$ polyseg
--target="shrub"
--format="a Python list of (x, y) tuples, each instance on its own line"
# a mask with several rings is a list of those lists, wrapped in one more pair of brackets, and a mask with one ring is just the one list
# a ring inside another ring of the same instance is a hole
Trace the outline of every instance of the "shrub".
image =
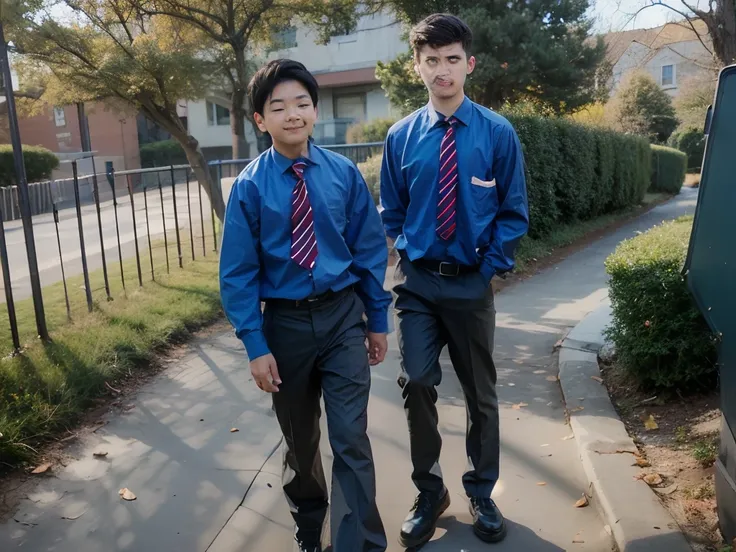
[(140, 147), (141, 166), (145, 168), (153, 167), (157, 167), (169, 165), (186, 164), (188, 163), (185, 152), (179, 143), (174, 140), (163, 140), (165, 141), (154, 142), (145, 144)]
[(671, 136), (668, 145), (681, 151), (687, 155), (687, 166), (688, 170), (698, 170), (701, 168), (705, 147), (705, 136), (702, 130), (693, 127), (689, 127), (678, 131)]
[(575, 123), (566, 119), (509, 114), (508, 118), (518, 133), (523, 148), (527, 170), (527, 180), (530, 209), (530, 237), (537, 238), (546, 235), (557, 226), (591, 218), (640, 204), (650, 184), (651, 154), (648, 141), (644, 137), (625, 135), (609, 130)]
[(382, 155), (378, 154), (370, 157), (364, 162), (357, 165), (364, 178), (365, 179), (375, 204), (378, 205), (380, 198), (380, 174), (382, 159)]
[(652, 145), (652, 174), (650, 191), (657, 192), (678, 193), (684, 182), (687, 169), (687, 155), (679, 150), (662, 146), (658, 146)]
[(369, 122), (359, 123), (350, 126), (347, 131), (346, 141), (350, 144), (357, 144), (379, 142), (383, 142), (385, 139), (391, 126), (396, 122), (394, 119), (384, 118), (382, 119), (376, 119)]
[(604, 264), (610, 277), (609, 291), (613, 312), (612, 324), (605, 332), (615, 345), (621, 366), (645, 388), (693, 389), (711, 386), (716, 382), (716, 353), (714, 336), (693, 301), (681, 274), (687, 251), (693, 217), (685, 217), (658, 226), (643, 234), (621, 243)]
[[(22, 145), (22, 147), (27, 181), (30, 183), (49, 179), (54, 169), (58, 168), (59, 164), (59, 159), (51, 151), (42, 147)], [(7, 144), (0, 145), (0, 187), (12, 186), (16, 184), (16, 178), (14, 160), (12, 146)]]

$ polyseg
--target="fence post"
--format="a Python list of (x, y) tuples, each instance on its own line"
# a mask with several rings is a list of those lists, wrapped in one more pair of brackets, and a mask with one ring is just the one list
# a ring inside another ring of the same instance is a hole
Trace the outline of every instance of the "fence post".
[(124, 295), (126, 291), (125, 282), (124, 271), (120, 238), (118, 214), (118, 206), (115, 185), (115, 174), (112, 161), (106, 161), (106, 174), (108, 182), (111, 186), (113, 199), (113, 204), (114, 208), (118, 250), (120, 267), (121, 279)]
[(174, 168), (171, 164), (170, 170), (172, 190), (172, 194), (174, 210), (175, 226), (177, 243), (178, 263), (180, 268), (183, 268), (183, 260), (181, 244), (179, 225), (178, 216), (178, 210), (176, 197), (175, 180)]
[(19, 353), (20, 349), (20, 344), (13, 296), (11, 279), (10, 274), (4, 225), (4, 210), (0, 214), (0, 261), (2, 265), (2, 269), (7, 308), (14, 350), (13, 354)]
[(130, 173), (126, 177), (129, 194), (131, 203), (131, 207), (133, 226), (136, 256), (137, 270), (139, 282), (139, 287), (143, 286), (141, 265), (139, 249), (135, 209), (135, 205), (132, 181)]
[(89, 277), (84, 239), (80, 197), (78, 175), (77, 159), (72, 161), (72, 165), (74, 184), (75, 203), (77, 216), (80, 245), (81, 260), (82, 264), (85, 288), (86, 298), (89, 312), (93, 311), (93, 302)]
[(106, 257), (103, 233), (99, 195), (99, 189), (96, 171), (96, 166), (94, 156), (91, 157), (92, 171), (92, 181), (93, 193), (96, 209), (101, 251), (101, 257), (103, 272), (104, 283), (108, 302), (113, 300), (111, 295), (106, 262)]

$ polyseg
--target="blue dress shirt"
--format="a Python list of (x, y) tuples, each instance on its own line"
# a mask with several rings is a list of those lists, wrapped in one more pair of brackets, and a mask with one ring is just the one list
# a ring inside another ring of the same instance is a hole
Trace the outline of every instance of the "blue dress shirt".
[(251, 361), (270, 352), (262, 331), (261, 300), (272, 298), (299, 300), (331, 290), (338, 291), (354, 284), (358, 294), (365, 305), (369, 332), (385, 333), (388, 329), (388, 310), (392, 296), (383, 288), (388, 258), (387, 244), (380, 217), (362, 175), (353, 163), (339, 154), (323, 149), (309, 142), (309, 158), (299, 159), (307, 164), (304, 176), (312, 209), (318, 252), (314, 269), (310, 271), (302, 268), (291, 259), (291, 219), (292, 195), (297, 179), (291, 168), (293, 162), (271, 148), (263, 153), (244, 169), (234, 182), (226, 211), (220, 260), (220, 288), (223, 307), (238, 336), (243, 341)]
[(404, 251), (411, 261), (422, 258), (466, 265), (477, 265), (489, 284), (494, 274), (502, 274), (513, 269), (515, 248), (529, 227), (528, 204), (522, 147), (515, 130), (505, 118), (473, 102), (466, 97), (454, 115), (459, 121), (455, 128), (458, 168), (457, 226), (455, 236), (448, 242), (441, 240), (435, 233), (437, 209), (440, 145), (447, 128), (443, 116), (427, 105), (397, 123), (390, 129), (386, 139), (381, 172), (381, 189), (382, 217), (386, 234), (395, 240), (395, 248)]

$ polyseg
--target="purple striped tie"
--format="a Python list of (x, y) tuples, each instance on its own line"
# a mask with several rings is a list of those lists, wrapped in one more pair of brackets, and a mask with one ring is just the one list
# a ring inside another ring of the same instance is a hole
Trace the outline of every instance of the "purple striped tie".
[(291, 220), (292, 226), (291, 259), (304, 268), (310, 270), (314, 268), (318, 251), (316, 239), (311, 205), (308, 196), (304, 175), (305, 162), (296, 162), (291, 166), (298, 179), (292, 195), (292, 213)]
[(452, 117), (447, 120), (448, 128), (441, 143), (440, 154), (439, 187), (437, 214), (437, 222), (436, 233), (444, 240), (448, 240), (454, 235), (456, 228), (456, 215), (457, 185), (458, 179), (456, 145), (454, 126), (458, 120)]

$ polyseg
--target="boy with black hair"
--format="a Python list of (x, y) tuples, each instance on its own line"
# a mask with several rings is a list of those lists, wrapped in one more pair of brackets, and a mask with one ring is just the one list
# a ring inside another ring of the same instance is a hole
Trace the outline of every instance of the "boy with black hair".
[(387, 540), (375, 501), (376, 485), (371, 446), (367, 434), (367, 408), (371, 379), (370, 367), (383, 361), (386, 351), (390, 294), (383, 287), (388, 255), (385, 236), (378, 213), (365, 182), (355, 165), (344, 157), (314, 145), (309, 139), (317, 116), (318, 83), (302, 64), (291, 60), (275, 60), (262, 67), (251, 80), (248, 93), (259, 129), (270, 134), (274, 145), (255, 159), (235, 180), (226, 211), (220, 263), (221, 298), (226, 313), (245, 346), (255, 382), (263, 391), (272, 393), (273, 405), (284, 439), (283, 488), (296, 523), (296, 539), (302, 552), (322, 552), (321, 533), (329, 502), (320, 453), (320, 395), (324, 397), (330, 443), (333, 450), (331, 530), (333, 552), (385, 552)]
[(420, 492), (401, 529), (400, 542), (407, 547), (417, 547), (431, 538), (438, 519), (451, 503), (439, 464), (442, 437), (438, 431), (436, 386), (441, 382), (440, 352), (447, 344), (453, 366), (464, 391), (467, 410), (466, 451), (469, 465), (462, 479), (477, 536), (487, 542), (501, 541), (507, 532), (503, 516), (490, 496), (499, 477), (499, 419), (495, 367), (492, 359), (495, 311), (491, 281), (494, 275), (502, 276), (514, 267), (514, 251), (528, 228), (528, 205), (522, 149), (515, 131), (505, 118), (469, 100), (464, 93), (465, 78), (473, 71), (476, 59), (470, 55), (472, 32), (457, 16), (436, 13), (415, 26), (410, 37), (416, 70), (429, 90), (429, 104), (392, 126), (386, 138), (381, 176), (382, 217), (387, 235), (394, 241), (400, 256), (394, 284), (402, 369), (399, 379), (409, 426), (413, 481)]

